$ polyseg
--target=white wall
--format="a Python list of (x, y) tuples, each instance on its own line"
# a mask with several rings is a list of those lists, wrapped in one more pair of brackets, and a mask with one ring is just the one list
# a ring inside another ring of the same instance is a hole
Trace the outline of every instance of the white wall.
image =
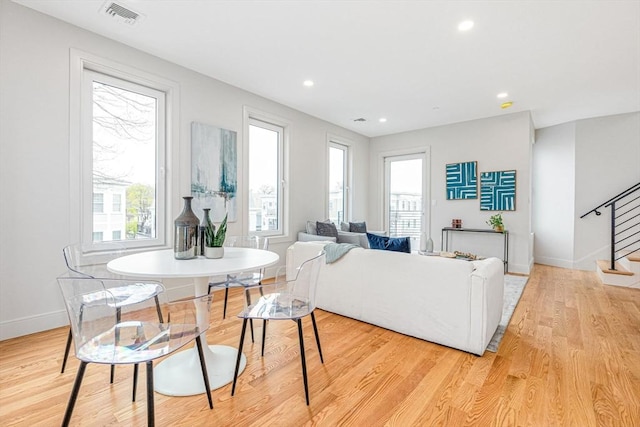
[[(446, 200), (446, 164), (471, 161), (478, 161), (478, 171), (516, 170), (516, 210), (503, 213), (504, 222), (510, 233), (509, 270), (514, 272), (529, 273), (533, 254), (530, 253), (530, 150), (532, 127), (529, 112), (523, 112), (391, 135), (372, 138), (370, 152), (370, 174), (371, 178), (370, 195), (370, 217), (373, 225), (380, 228), (383, 224), (382, 177), (381, 159), (385, 153), (414, 149), (428, 150), (430, 154), (430, 169), (429, 176), (431, 199), (431, 234), (436, 249), (440, 248), (442, 227), (451, 227), (451, 218), (461, 218), (465, 228), (490, 228), (485, 222), (495, 212), (480, 212), (479, 199), (469, 200)], [(482, 234), (456, 233), (450, 248), (487, 256), (502, 256), (502, 242), (499, 236)]]
[(576, 184), (575, 195), (576, 217), (574, 247), (574, 269), (595, 270), (594, 259), (609, 259), (610, 241), (610, 211), (606, 208), (601, 216), (590, 215), (582, 219), (578, 217), (640, 181), (640, 113), (624, 114), (576, 121), (576, 165), (575, 180)]
[(586, 270), (595, 270), (595, 260), (608, 259), (610, 247), (610, 209), (601, 209), (602, 216), (591, 214), (581, 220), (580, 216), (640, 181), (640, 112), (632, 113), (587, 119), (537, 130), (534, 148), (534, 229), (536, 236), (536, 262), (563, 267)]
[(574, 256), (573, 248), (575, 210), (575, 123), (568, 123), (538, 130), (536, 134), (536, 140), (533, 150), (533, 180), (532, 221), (535, 234), (535, 260), (539, 263), (567, 268), (572, 268)]
[[(180, 91), (179, 122), (172, 174), (175, 185), (171, 198), (172, 212), (168, 217), (173, 218), (181, 211), (181, 196), (190, 192), (190, 122), (196, 121), (238, 131), (238, 142), (243, 141), (243, 107), (248, 106), (283, 118), (291, 123), (290, 168), (289, 184), (291, 201), (290, 240), (272, 246), (284, 262), (285, 249), (309, 218), (323, 218), (326, 214), (325, 199), (326, 165), (327, 133), (353, 141), (354, 188), (367, 188), (369, 155), (367, 138), (268, 100), (15, 4), (7, 0), (0, 0), (0, 235), (0, 340), (67, 324), (67, 320), (55, 278), (65, 271), (61, 248), (78, 240), (76, 224), (71, 223), (70, 191), (70, 183), (77, 178), (70, 175), (69, 64), (71, 47), (154, 74), (177, 83)], [(354, 218), (365, 218), (368, 206), (367, 192), (354, 199), (353, 212)], [(229, 234), (246, 233), (239, 222), (229, 224)], [(241, 183), (238, 197), (244, 197)]]

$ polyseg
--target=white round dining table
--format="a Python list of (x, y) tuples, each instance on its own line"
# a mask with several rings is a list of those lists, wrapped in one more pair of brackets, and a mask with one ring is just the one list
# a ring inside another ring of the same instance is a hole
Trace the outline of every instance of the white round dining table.
[[(201, 257), (186, 260), (182, 259), (175, 259), (173, 250), (160, 250), (137, 253), (114, 259), (107, 264), (107, 269), (114, 273), (126, 276), (153, 279), (192, 278), (195, 286), (195, 296), (207, 295), (209, 288), (209, 280), (211, 276), (223, 275), (255, 270), (277, 264), (279, 255), (270, 251), (248, 248), (224, 247), (224, 258), (212, 259)], [(186, 396), (205, 393), (197, 348), (194, 348), (174, 354), (161, 362), (154, 369), (154, 390), (160, 393), (173, 396)], [(228, 346), (207, 344), (206, 335), (202, 335), (203, 347), (211, 391), (232, 382), (238, 349)], [(243, 371), (246, 365), (246, 357), (242, 355), (239, 373)]]

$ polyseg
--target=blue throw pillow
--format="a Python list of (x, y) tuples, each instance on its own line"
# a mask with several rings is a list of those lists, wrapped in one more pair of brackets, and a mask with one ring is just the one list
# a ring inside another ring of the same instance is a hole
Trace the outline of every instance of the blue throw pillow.
[(411, 253), (410, 244), (410, 237), (404, 237), (394, 238), (367, 233), (367, 237), (369, 242), (370, 249), (374, 249), (387, 250), (401, 252)]

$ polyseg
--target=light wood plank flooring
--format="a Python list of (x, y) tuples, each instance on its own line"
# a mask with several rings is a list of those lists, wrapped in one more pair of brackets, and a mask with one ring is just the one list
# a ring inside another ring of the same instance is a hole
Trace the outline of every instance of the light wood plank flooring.
[[(305, 405), (296, 328), (293, 322), (270, 322), (265, 357), (260, 358), (260, 327), (256, 327), (256, 344), (244, 344), (249, 365), (241, 377), (235, 397), (230, 396), (230, 385), (214, 391), (214, 409), (209, 411), (205, 396), (167, 397), (156, 393), (156, 423), (165, 426), (194, 426), (205, 425), (238, 426), (266, 425), (287, 426), (317, 425), (322, 426), (492, 426), (640, 426), (640, 290), (601, 285), (594, 273), (536, 265), (497, 354), (488, 352), (479, 357), (381, 329), (374, 326), (318, 310), (317, 317), (326, 361), (321, 365), (309, 320), (304, 322), (311, 405)], [(72, 356), (65, 374), (59, 372), (67, 328), (58, 329), (0, 342), (0, 426), (59, 426), (79, 362)], [(102, 426), (107, 425), (142, 426), (146, 424), (144, 374), (141, 369), (138, 401), (130, 403), (132, 368), (118, 367), (114, 385), (108, 383), (108, 367), (90, 364), (72, 417), (72, 425)], [(235, 316), (220, 320), (222, 299), (219, 293), (214, 298), (212, 326), (207, 335), (209, 342), (237, 347), (241, 323)], [(230, 294), (230, 313), (238, 312), (241, 304), (241, 293), (235, 288)]]

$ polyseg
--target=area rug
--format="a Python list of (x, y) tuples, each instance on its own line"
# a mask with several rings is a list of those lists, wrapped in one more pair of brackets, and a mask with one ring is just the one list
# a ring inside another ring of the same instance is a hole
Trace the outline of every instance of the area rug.
[(497, 352), (498, 348), (515, 309), (522, 294), (525, 286), (528, 280), (528, 276), (522, 276), (504, 275), (504, 302), (502, 316), (497, 329), (486, 349), (487, 350), (493, 352)]

